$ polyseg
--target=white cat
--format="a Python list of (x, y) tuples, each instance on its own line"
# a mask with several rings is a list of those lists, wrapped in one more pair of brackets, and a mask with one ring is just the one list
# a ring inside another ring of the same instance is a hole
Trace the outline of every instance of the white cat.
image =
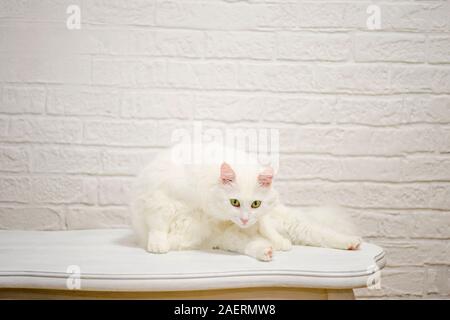
[(214, 146), (203, 146), (203, 155), (208, 155), (207, 161), (203, 158), (192, 163), (185, 163), (174, 158), (173, 150), (164, 152), (148, 165), (137, 178), (131, 203), (132, 223), (142, 246), (152, 253), (164, 253), (172, 250), (217, 248), (249, 255), (264, 262), (272, 259), (273, 250), (289, 250), (292, 244), (298, 244), (345, 249), (357, 249), (361, 241), (358, 237), (341, 234), (323, 226), (313, 223), (298, 213), (280, 203), (278, 195), (272, 184), (274, 173), (272, 169), (259, 166), (254, 159), (246, 153)]

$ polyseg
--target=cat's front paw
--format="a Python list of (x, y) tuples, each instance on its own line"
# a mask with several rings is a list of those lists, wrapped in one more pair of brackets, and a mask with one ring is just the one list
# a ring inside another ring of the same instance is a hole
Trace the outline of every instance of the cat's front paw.
[(256, 257), (258, 260), (265, 261), (271, 261), (273, 256), (273, 249), (270, 245), (269, 247), (260, 248), (262, 249), (258, 252), (257, 253)]
[(168, 252), (170, 248), (169, 243), (166, 236), (162, 234), (158, 233), (149, 233), (148, 237), (147, 250), (148, 252), (155, 253), (166, 253)]
[(286, 251), (288, 251), (292, 249), (292, 244), (290, 240), (285, 238), (282, 238), (277, 241), (274, 241), (273, 244), (275, 250)]
[(260, 241), (254, 241), (248, 245), (245, 251), (246, 254), (257, 259), (257, 260), (264, 261), (271, 261), (273, 256), (273, 249), (272, 245), (268, 241), (262, 240)]
[(167, 253), (169, 250), (169, 244), (165, 242), (151, 242), (153, 243), (148, 243), (147, 247), (147, 251), (151, 252), (152, 253)]

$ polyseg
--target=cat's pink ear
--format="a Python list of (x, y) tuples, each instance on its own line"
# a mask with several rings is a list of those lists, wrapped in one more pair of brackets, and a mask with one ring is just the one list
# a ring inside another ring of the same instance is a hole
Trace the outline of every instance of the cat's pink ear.
[(230, 184), (234, 182), (236, 177), (235, 173), (229, 164), (228, 164), (224, 162), (221, 166), (221, 174), (220, 178), (223, 184)]
[(270, 166), (269, 168), (267, 168), (262, 172), (258, 175), (258, 181), (261, 187), (269, 187), (271, 186), (274, 174), (273, 170)]

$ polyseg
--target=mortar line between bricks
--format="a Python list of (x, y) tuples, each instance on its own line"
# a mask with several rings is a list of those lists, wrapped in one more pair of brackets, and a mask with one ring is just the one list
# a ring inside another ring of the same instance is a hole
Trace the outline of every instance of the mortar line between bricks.
[(351, 97), (360, 98), (365, 97), (373, 99), (380, 98), (405, 97), (418, 95), (434, 97), (450, 96), (450, 92), (413, 91), (373, 93), (374, 92), (332, 92), (310, 91), (270, 91), (262, 89), (220, 89), (198, 88), (150, 86), (123, 86), (115, 84), (91, 84), (84, 83), (74, 84), (68, 83), (25, 81), (17, 82), (3, 81), (8, 86), (22, 87), (35, 86), (46, 86), (56, 88), (70, 88), (77, 87), (86, 89), (103, 90), (114, 90), (119, 91), (164, 93), (170, 93), (177, 94), (181, 93), (192, 94), (217, 94), (232, 93), (237, 95), (266, 96), (274, 97), (283, 96), (297, 96), (299, 97), (310, 96), (319, 98), (324, 96), (343, 97)]
[(450, 183), (450, 179), (444, 179), (416, 180), (413, 179), (409, 180), (376, 180), (369, 178), (363, 180), (347, 179), (340, 179), (318, 178), (285, 178), (279, 177), (276, 181), (291, 183), (298, 183), (300, 184), (305, 182), (308, 183), (317, 183), (324, 182), (332, 184), (368, 184), (377, 184), (400, 185), (405, 185), (416, 184), (420, 185), (427, 184), (445, 184)]
[(345, 98), (349, 96), (356, 98), (368, 98), (372, 99), (381, 98), (395, 98), (404, 97), (408, 98), (412, 95), (417, 95), (433, 97), (450, 96), (450, 93), (430, 92), (405, 92), (369, 93), (351, 92), (353, 93), (341, 92), (320, 92), (312, 91), (308, 92), (298, 91), (275, 91), (244, 89), (242, 90), (228, 89), (193, 88), (167, 87), (149, 87), (123, 86), (112, 84), (62, 83), (39, 82), (33, 81), (28, 82), (24, 81), (17, 82), (3, 81), (2, 87), (17, 88), (23, 89), (26, 88), (32, 88), (41, 89), (45, 87), (49, 88), (48, 91), (54, 90), (75, 89), (83, 90), (83, 93), (95, 93), (104, 90), (109, 93), (111, 89), (115, 89), (115, 93), (139, 93), (143, 92), (160, 94), (169, 93), (176, 93), (208, 95), (219, 94), (226, 92), (235, 93), (236, 95), (249, 96), (271, 96), (269, 97), (287, 96), (310, 97), (320, 99), (325, 94)]
[(415, 68), (426, 68), (433, 69), (435, 65), (446, 68), (449, 67), (450, 62), (444, 63), (435, 63), (432, 65), (428, 65), (425, 60), (416, 62), (410, 61), (377, 60), (373, 61), (328, 60), (310, 59), (303, 60), (299, 59), (293, 59), (278, 57), (275, 63), (270, 57), (266, 58), (232, 57), (214, 57), (206, 55), (203, 57), (197, 57), (169, 55), (123, 54), (87, 53), (79, 53), (80, 56), (91, 56), (96, 60), (124, 61), (137, 62), (144, 62), (147, 60), (158, 61), (162, 60), (164, 61), (178, 63), (192, 63), (196, 64), (221, 63), (228, 62), (231, 64), (239, 63), (251, 65), (260, 65), (265, 67), (272, 66), (287, 66), (310, 67), (334, 67), (357, 66), (362, 67), (387, 66), (391, 67), (397, 65), (400, 67)]
[[(420, 207), (408, 208), (402, 207), (398, 208), (380, 207), (358, 207), (354, 206), (342, 205), (341, 207), (350, 209), (354, 210), (369, 209), (367, 210), (387, 211), (391, 210), (400, 211), (406, 211), (404, 212), (413, 211), (428, 211), (439, 212), (448, 213), (450, 212), (450, 208), (443, 209), (443, 208)], [(313, 207), (315, 206), (311, 206), (309, 207)]]
[[(359, 215), (360, 214), (371, 214), (370, 212), (377, 212), (377, 214), (380, 214), (392, 216), (398, 216), (404, 214), (403, 212), (407, 212), (410, 214), (416, 214), (425, 213), (427, 214), (434, 213), (438, 215), (450, 215), (450, 209), (422, 208), (407, 208), (403, 207), (399, 208), (375, 207), (366, 208), (346, 205), (339, 205), (339, 207), (344, 208), (350, 210), (350, 212), (354, 212)], [(298, 208), (309, 209), (317, 208), (317, 205), (299, 206), (288, 205), (288, 207), (294, 208)], [(371, 210), (369, 212), (366, 210)]]
[[(152, 30), (156, 29), (165, 30), (205, 31), (234, 32), (259, 32), (282, 31), (290, 31), (294, 32), (299, 31), (332, 33), (340, 33), (352, 31), (368, 32), (366, 25), (346, 27), (322, 26), (302, 26), (298, 25), (286, 26), (281, 26), (257, 25), (248, 27), (228, 28), (224, 28), (208, 26), (197, 27), (186, 25), (172, 25), (156, 23), (149, 24), (137, 23), (112, 23), (96, 22), (88, 18), (83, 20), (82, 25), (92, 27), (110, 29), (111, 27), (128, 30), (132, 29), (141, 30)], [(19, 17), (9, 18), (11, 17), (1, 17), (0, 23), (19, 23), (44, 24), (52, 24), (59, 25), (64, 24), (64, 21), (52, 19), (34, 19)], [(429, 28), (395, 28), (382, 29), (376, 32), (390, 32), (408, 34), (418, 34), (426, 32), (437, 33), (446, 33), (450, 31), (445, 28), (441, 29), (435, 28), (430, 30)], [(396, 6), (391, 2), (381, 2), (377, 1), (377, 3), (382, 3)], [(416, 4), (417, 7), (424, 6), (423, 4)], [(408, 2), (403, 3), (411, 5), (414, 3)], [(401, 5), (402, 3), (395, 3)], [(321, 3), (327, 3), (325, 1)], [(257, 6), (258, 4), (253, 4)]]
[[(96, 115), (80, 115), (48, 114), (18, 114), (2, 113), (0, 112), (0, 116), (5, 116), (15, 120), (28, 120), (32, 121), (37, 120), (49, 120), (53, 119), (56, 121), (61, 119), (70, 121), (79, 122), (83, 121), (85, 125), (94, 122), (107, 122), (115, 124), (129, 124), (154, 122), (163, 124), (166, 123), (170, 124), (173, 123), (183, 126), (188, 125), (192, 122), (206, 122), (206, 125), (213, 124), (224, 126), (231, 124), (236, 125), (240, 125), (248, 127), (259, 127), (274, 126), (279, 129), (284, 128), (333, 128), (337, 129), (344, 128), (364, 129), (368, 128), (379, 129), (388, 128), (395, 129), (399, 129), (407, 127), (418, 128), (439, 127), (450, 128), (450, 121), (440, 122), (418, 121), (414, 121), (402, 123), (384, 124), (373, 124), (343, 121), (323, 122), (304, 122), (286, 121), (263, 119), (255, 126), (254, 120), (219, 120), (203, 117), (183, 118), (173, 118), (169, 117), (159, 118), (137, 117), (116, 117)], [(85, 138), (83, 131), (83, 141)], [(261, 111), (265, 111), (263, 107)]]
[[(113, 117), (97, 115), (51, 114), (18, 114), (0, 113), (0, 120), (2, 115), (8, 119), (21, 120), (53, 120), (57, 121), (62, 119), (75, 122), (83, 123), (102, 122), (107, 121), (114, 124), (141, 123), (177, 124), (184, 126), (188, 125), (192, 122), (204, 122), (208, 125), (213, 124), (224, 126), (231, 124), (242, 125), (252, 127), (263, 127), (267, 125), (282, 125), (278, 128), (296, 128), (300, 127), (315, 128), (329, 127), (336, 128), (353, 128), (357, 129), (372, 128), (398, 128), (409, 127), (426, 128), (430, 125), (439, 127), (450, 128), (450, 121), (439, 122), (423, 121), (414, 121), (401, 123), (383, 124), (375, 125), (371, 124), (346, 121), (310, 122), (302, 122), (275, 120), (270, 120), (270, 118), (262, 119), (262, 122), (255, 125), (254, 121), (250, 119), (238, 120), (229, 120), (225, 121), (206, 117), (181, 118), (161, 117), (157, 118), (139, 117)], [(261, 111), (267, 111), (266, 107), (262, 107)]]
[(398, 237), (375, 236), (366, 236), (363, 238), (368, 239), (377, 239), (377, 241), (389, 243), (394, 241), (396, 245), (403, 244), (407, 246), (413, 246), (414, 244), (408, 242), (411, 241), (411, 240), (415, 242), (423, 241), (430, 242), (443, 242), (440, 240), (445, 240), (450, 239), (449, 237), (443, 237), (435, 238), (431, 236), (411, 237), (407, 239), (405, 239), (405, 237), (396, 236)]
[[(98, 88), (127, 90), (126, 89), (139, 91), (152, 90), (170, 90), (179, 92), (184, 91), (190, 91), (191, 93), (198, 92), (216, 92), (221, 94), (226, 93), (251, 93), (253, 94), (258, 93), (294, 95), (305, 94), (328, 96), (334, 96), (339, 95), (344, 96), (357, 97), (362, 96), (371, 97), (407, 95), (421, 95), (444, 96), (450, 95), (450, 92), (416, 91), (405, 91), (363, 92), (341, 91), (303, 91), (299, 90), (293, 91), (258, 89), (216, 89), (200, 88), (176, 86), (165, 87), (157, 86), (123, 86), (119, 84), (114, 84), (110, 85), (106, 84), (93, 84)], [(20, 82), (4, 82), (13, 85), (21, 84), (38, 85), (52, 84), (55, 85), (72, 85), (67, 83), (57, 82), (50, 83), (46, 82), (29, 82), (24, 81)], [(80, 85), (86, 86), (90, 84), (85, 83)]]
[(124, 210), (128, 210), (130, 206), (126, 205), (103, 204), (99, 204), (93, 205), (94, 204), (72, 203), (27, 203), (9, 202), (10, 205), (4, 206), (5, 203), (1, 202), (0, 204), (0, 208), (5, 207), (5, 208), (28, 209), (45, 208), (55, 210), (67, 207), (69, 209), (95, 209), (93, 208), (109, 210), (107, 209), (116, 210), (120, 209)]
[[(352, 210), (348, 212), (357, 215), (366, 214), (370, 215), (374, 212), (379, 215), (396, 216), (402, 215), (402, 212), (410, 212), (410, 214), (427, 214), (433, 213), (439, 215), (450, 215), (450, 209), (438, 209), (428, 208), (424, 209), (410, 208), (376, 208), (356, 207), (352, 207), (341, 205), (339, 207)], [(90, 209), (94, 208), (115, 209), (127, 209), (129, 208), (128, 204), (106, 204), (98, 203), (100, 204), (72, 203), (30, 203), (26, 202), (8, 201), (9, 207), (12, 205), (18, 208), (29, 208), (44, 207), (52, 209), (57, 209), (64, 205), (66, 205), (72, 208), (86, 208)], [(319, 207), (316, 205), (300, 206), (286, 205), (291, 208), (301, 210), (306, 210)], [(0, 202), (0, 207), (4, 206), (5, 202)], [(442, 239), (440, 238), (429, 238), (432, 239)], [(419, 238), (417, 237), (412, 237), (411, 239)]]
[[(52, 142), (8, 141), (0, 141), (0, 145), (3, 145), (7, 147), (28, 145), (35, 146), (60, 147), (61, 146), (77, 148), (95, 149), (96, 148), (116, 150), (123, 150), (123, 149), (135, 151), (156, 151), (168, 148), (170, 146), (135, 146), (123, 145), (99, 144), (90, 144), (72, 143)], [(450, 153), (450, 152), (441, 152), (437, 154), (435, 151), (419, 152), (404, 152), (401, 154), (394, 154), (390, 155), (382, 154), (336, 154), (324, 152), (287, 151), (280, 151), (280, 154), (284, 155), (315, 156), (327, 156), (337, 158), (378, 158), (382, 159), (389, 158), (405, 158), (411, 156), (427, 156), (431, 155), (434, 156), (438, 155), (443, 157)]]
[(196, 63), (228, 63), (232, 64), (237, 62), (251, 64), (251, 65), (260, 64), (265, 67), (270, 66), (290, 65), (297, 66), (309, 66), (319, 64), (329, 67), (340, 66), (387, 66), (403, 66), (407, 67), (418, 66), (427, 66), (431, 69), (434, 66), (449, 66), (450, 62), (439, 62), (427, 63), (427, 61), (412, 61), (390, 60), (363, 60), (353, 59), (355, 60), (341, 59), (337, 60), (331, 59), (306, 59), (284, 58), (279, 56), (275, 56), (275, 61), (272, 57), (264, 58), (236, 57), (223, 57), (204, 55), (206, 56), (186, 56), (164, 55), (149, 55), (145, 54), (139, 55), (94, 53), (80, 53), (81, 56), (88, 55), (98, 60), (104, 60), (108, 59), (115, 60), (139, 62), (141, 60), (131, 60), (130, 57), (135, 59), (154, 60), (158, 60), (167, 59), (168, 62), (185, 63), (193, 62)]
[[(290, 26), (271, 27), (271, 26), (258, 26), (247, 28), (226, 28), (178, 26), (158, 25), (130, 24), (121, 24), (97, 23), (90, 21), (83, 21), (84, 30), (91, 32), (104, 31), (124, 31), (128, 32), (132, 31), (141, 32), (162, 32), (199, 33), (203, 32), (210, 33), (244, 33), (248, 34), (255, 33), (265, 34), (282, 33), (298, 34), (315, 36), (323, 34), (327, 36), (334, 35), (347, 35), (350, 33), (354, 33), (358, 35), (397, 36), (410, 36), (419, 38), (425, 34), (429, 34), (433, 36), (449, 36), (450, 30), (428, 29), (400, 29), (402, 28), (392, 29), (368, 30), (366, 26), (345, 28), (333, 27), (312, 27)], [(49, 27), (59, 27), (65, 22), (54, 20), (29, 20), (17, 18), (0, 18), (0, 27), (12, 27), (16, 24), (21, 23), (46, 25)]]
[[(450, 184), (450, 179), (436, 180), (413, 180), (401, 181), (381, 180), (363, 179), (365, 180), (343, 179), (338, 180), (322, 178), (278, 178), (277, 181), (286, 183), (290, 185), (295, 183), (300, 185), (305, 183), (310, 184), (322, 183), (324, 182), (331, 185), (350, 185), (354, 184), (361, 185), (430, 185), (437, 186), (446, 185)], [(132, 174), (124, 175), (109, 173), (96, 173), (70, 172), (40, 171), (33, 171), (29, 173), (5, 171), (0, 170), (3, 173), (1, 178), (9, 178), (14, 177), (30, 179), (43, 177), (48, 178), (52, 178), (71, 177), (93, 179), (100, 179), (104, 178), (120, 180), (131, 180), (136, 176)]]
[(420, 121), (403, 123), (381, 124), (376, 125), (367, 123), (349, 122), (306, 122), (284, 121), (279, 121), (263, 119), (255, 126), (255, 122), (251, 120), (229, 120), (225, 121), (202, 117), (192, 118), (151, 118), (147, 117), (131, 118), (114, 117), (97, 115), (98, 116), (88, 115), (63, 115), (55, 114), (51, 115), (37, 114), (13, 114), (0, 112), (0, 115), (13, 120), (40, 121), (52, 119), (56, 121), (63, 120), (78, 122), (82, 121), (86, 124), (97, 122), (108, 122), (112, 124), (126, 124), (159, 123), (179, 124), (181, 126), (186, 126), (193, 122), (203, 122), (207, 125), (211, 125), (215, 124), (224, 127), (231, 124), (235, 127), (241, 125), (247, 127), (255, 127), (259, 128), (270, 127), (280, 129), (288, 129), (299, 128), (312, 129), (316, 128), (337, 129), (343, 128), (347, 129), (351, 128), (356, 129), (365, 129), (369, 128), (376, 129), (385, 129), (419, 128), (429, 128), (430, 126), (434, 128), (442, 128), (446, 129), (450, 126), (450, 122), (436, 122)]
[[(280, 177), (276, 181), (291, 183), (296, 183), (300, 184), (305, 183), (314, 183), (325, 182), (331, 184), (341, 184), (345, 183), (364, 184), (406, 185), (413, 184), (419, 185), (430, 184), (445, 184), (450, 183), (450, 179), (434, 180), (405, 180), (401, 181), (389, 180), (376, 180), (368, 178), (363, 180), (341, 179), (311, 178), (284, 178)], [(137, 173), (136, 174), (130, 173), (97, 173), (79, 172), (35, 171), (31, 171), (28, 173), (23, 173), (15, 171), (0, 170), (0, 172), (4, 174), (3, 177), (13, 176), (30, 178), (43, 176), (46, 177), (73, 177), (96, 178), (100, 179), (104, 178), (123, 179), (131, 179), (135, 177)]]

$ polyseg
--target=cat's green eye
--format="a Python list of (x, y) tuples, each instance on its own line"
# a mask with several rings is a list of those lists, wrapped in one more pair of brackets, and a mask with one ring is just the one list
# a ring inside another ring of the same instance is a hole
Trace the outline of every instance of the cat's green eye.
[(257, 200), (256, 200), (252, 202), (251, 206), (252, 208), (256, 208), (260, 207), (261, 203), (261, 201)]
[(239, 200), (235, 199), (230, 199), (230, 202), (232, 206), (236, 207), (240, 207), (240, 203)]

